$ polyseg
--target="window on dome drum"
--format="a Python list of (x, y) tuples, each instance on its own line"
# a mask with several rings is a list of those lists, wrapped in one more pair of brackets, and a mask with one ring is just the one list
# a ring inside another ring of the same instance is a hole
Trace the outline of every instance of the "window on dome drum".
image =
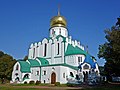
[(44, 70), (43, 75), (46, 75), (46, 71), (45, 72)]
[(39, 71), (37, 71), (37, 75), (39, 75)]
[(44, 51), (44, 56), (46, 56), (47, 50), (47, 44), (45, 42)]
[(70, 76), (73, 77), (74, 77), (73, 73), (71, 72), (70, 71)]
[(61, 34), (61, 28), (59, 28), (59, 34)]
[(63, 73), (63, 78), (65, 78), (65, 73)]
[(54, 29), (52, 29), (52, 30), (52, 34), (54, 37), (55, 33)]
[(33, 59), (35, 56), (35, 48), (33, 48)]
[(20, 69), (19, 68), (19, 65), (17, 63), (16, 70)]
[(59, 42), (58, 45), (58, 51), (57, 55), (59, 55)]

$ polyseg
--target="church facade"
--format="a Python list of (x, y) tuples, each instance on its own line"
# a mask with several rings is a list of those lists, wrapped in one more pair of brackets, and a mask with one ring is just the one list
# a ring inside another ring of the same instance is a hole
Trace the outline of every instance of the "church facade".
[(79, 82), (84, 82), (86, 81), (88, 76), (91, 72), (95, 72), (95, 74), (99, 76), (99, 72), (98, 65), (95, 58), (85, 51), (84, 48), (79, 41), (75, 40), (73, 40), (71, 36), (69, 36), (67, 27), (67, 23), (66, 19), (63, 16), (62, 17), (58, 11), (58, 15), (53, 17), (50, 22), (50, 28), (49, 30), (50, 34), (48, 38), (44, 38), (42, 41), (34, 43), (31, 44), (29, 48), (28, 59), (29, 60), (17, 60), (13, 68), (12, 77), (12, 83), (16, 82), (21, 83), (27, 82), (28, 83), (31, 81), (41, 81), (41, 83), (49, 83), (54, 84), (55, 82), (59, 82), (62, 84), (64, 84), (70, 82), (76, 82), (81, 81)]

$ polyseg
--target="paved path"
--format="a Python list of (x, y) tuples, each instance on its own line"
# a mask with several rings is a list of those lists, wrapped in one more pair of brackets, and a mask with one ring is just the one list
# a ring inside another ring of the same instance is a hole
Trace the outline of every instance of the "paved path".
[(53, 90), (76, 90), (80, 89), (79, 90), (84, 88), (81, 87), (64, 87), (50, 86), (38, 86), (40, 85), (36, 86), (37, 85), (33, 86), (18, 86), (7, 84), (9, 85), (4, 84), (0, 84), (0, 87), (7, 87), (20, 88), (33, 88), (40, 89)]

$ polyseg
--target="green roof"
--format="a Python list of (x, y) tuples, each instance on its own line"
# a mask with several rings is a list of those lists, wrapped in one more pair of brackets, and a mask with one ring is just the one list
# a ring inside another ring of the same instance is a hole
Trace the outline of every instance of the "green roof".
[(76, 46), (76, 47), (71, 46), (73, 45), (68, 44), (67, 49), (65, 53), (65, 56), (72, 55), (82, 54), (83, 55), (87, 55), (87, 52), (84, 51), (80, 48)]
[(41, 63), (41, 65), (49, 65), (48, 59), (47, 61), (45, 58), (37, 57), (38, 59)]
[(66, 40), (66, 38), (64, 36), (60, 35), (59, 34), (56, 38), (58, 41), (59, 37), (62, 37), (63, 38), (63, 42), (67, 41)]
[(31, 72), (30, 69), (30, 64), (28, 62), (24, 61), (19, 61), (18, 59), (18, 61), (20, 64), (21, 69), (20, 67), (21, 72)]
[(30, 62), (30, 66), (32, 67), (36, 67), (41, 65), (40, 64), (37, 60), (29, 59), (27, 60)]

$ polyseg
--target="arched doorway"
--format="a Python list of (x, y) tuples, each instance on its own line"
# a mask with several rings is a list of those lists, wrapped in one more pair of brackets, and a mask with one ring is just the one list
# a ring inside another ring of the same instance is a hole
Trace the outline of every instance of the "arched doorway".
[(56, 74), (53, 72), (51, 75), (51, 84), (55, 84), (56, 80)]

